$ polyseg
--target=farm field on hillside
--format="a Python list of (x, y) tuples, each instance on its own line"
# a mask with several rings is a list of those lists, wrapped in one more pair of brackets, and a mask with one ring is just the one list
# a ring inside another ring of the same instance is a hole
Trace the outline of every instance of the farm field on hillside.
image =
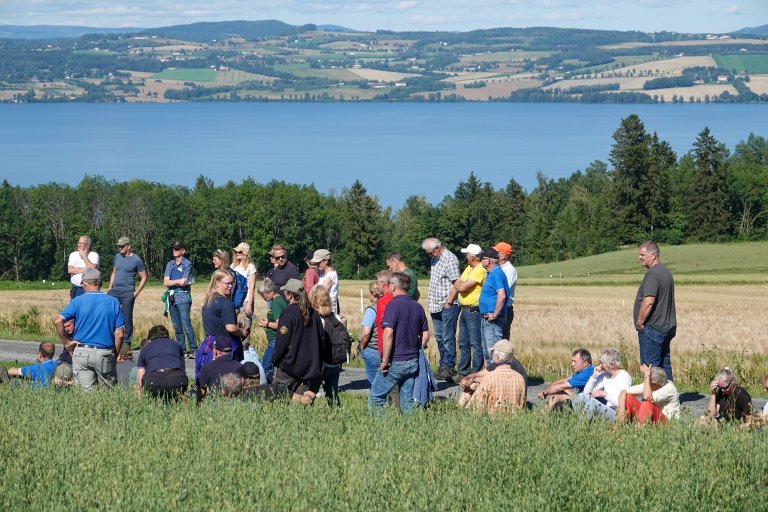
[(715, 58), (720, 67), (728, 71), (736, 70), (738, 72), (745, 72), (751, 74), (764, 74), (768, 73), (768, 55), (758, 55), (738, 54), (736, 55), (716, 55)]
[(208, 68), (168, 68), (159, 73), (153, 75), (149, 77), (151, 79), (189, 81), (200, 82), (212, 82), (216, 81), (216, 71)]

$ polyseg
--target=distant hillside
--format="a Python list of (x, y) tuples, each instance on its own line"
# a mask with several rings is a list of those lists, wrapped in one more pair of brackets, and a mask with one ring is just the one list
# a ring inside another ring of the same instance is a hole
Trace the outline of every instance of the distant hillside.
[[(225, 40), (231, 38), (244, 38), (248, 40), (267, 37), (293, 35), (302, 32), (305, 28), (295, 26), (276, 20), (247, 21), (239, 20), (237, 21), (209, 22), (202, 22), (183, 25), (177, 25), (145, 30), (145, 34), (157, 35), (180, 40), (200, 42), (207, 42), (215, 40)], [(316, 29), (313, 24), (310, 29)]]
[(764, 36), (768, 36), (768, 24), (763, 25), (755, 27), (747, 27), (734, 32), (734, 34), (744, 35), (744, 34)]
[(78, 26), (38, 25), (30, 26), (8, 25), (0, 25), (0, 38), (19, 39), (56, 39), (77, 38), (87, 34), (95, 34), (133, 33), (142, 31), (147, 29), (133, 27), (119, 28), (110, 28)]
[(337, 25), (327, 24), (323, 24), (321, 25), (317, 25), (317, 29), (321, 31), (332, 32), (339, 32), (343, 33), (350, 32), (359, 32), (359, 30), (352, 29), (350, 28)]

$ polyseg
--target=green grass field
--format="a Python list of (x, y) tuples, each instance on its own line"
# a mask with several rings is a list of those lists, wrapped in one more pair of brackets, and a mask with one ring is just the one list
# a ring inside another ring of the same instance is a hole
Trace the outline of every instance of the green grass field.
[(445, 402), (403, 418), (390, 413), (378, 418), (369, 416), (364, 397), (345, 395), (341, 410), (332, 410), (320, 403), (311, 408), (281, 404), (253, 404), (213, 399), (199, 408), (189, 404), (166, 405), (138, 399), (126, 388), (83, 394), (76, 390), (62, 392), (3, 386), (0, 390), (0, 413), (5, 420), (0, 445), (3, 467), (0, 483), (0, 507), (4, 510), (251, 510), (557, 510), (764, 510), (768, 439), (764, 433), (729, 430), (714, 432), (693, 425), (689, 416), (666, 428), (610, 427), (602, 422), (588, 423), (572, 415), (548, 415), (536, 410), (505, 418), (481, 417)]
[[(675, 275), (676, 281), (691, 283), (722, 283), (739, 284), (768, 282), (768, 241), (736, 244), (696, 244), (677, 246), (661, 246), (661, 261), (666, 264)], [(646, 269), (639, 263), (637, 247), (560, 262), (521, 267), (517, 268), (521, 279), (536, 279), (538, 284), (545, 284), (549, 279), (554, 282), (555, 278), (585, 284), (611, 284), (638, 281)]]
[(216, 82), (216, 71), (208, 68), (176, 68), (174, 69), (166, 69), (159, 73), (152, 75), (150, 79), (187, 81), (200, 82)]
[(739, 72), (743, 71), (748, 73), (757, 74), (768, 74), (768, 55), (758, 55), (738, 54), (736, 55), (714, 55), (715, 59), (720, 67), (728, 71), (735, 70)]

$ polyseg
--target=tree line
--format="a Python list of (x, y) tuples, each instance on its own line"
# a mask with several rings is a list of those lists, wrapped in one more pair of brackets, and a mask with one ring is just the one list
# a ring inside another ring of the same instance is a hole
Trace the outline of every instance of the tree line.
[(528, 193), (512, 177), (505, 183), (482, 182), (473, 172), (437, 205), (413, 194), (398, 211), (383, 207), (359, 180), (340, 193), (321, 194), (315, 187), (275, 181), (263, 184), (250, 179), (218, 185), (200, 175), (193, 188), (138, 180), (121, 182), (88, 175), (78, 184), (49, 183), (23, 188), (4, 181), (0, 189), (0, 278), (9, 280), (66, 279), (66, 260), (81, 235), (91, 236), (108, 272), (118, 236), (130, 236), (135, 251), (143, 258), (151, 275), (161, 277), (172, 244), (180, 239), (187, 244), (198, 277), (211, 273), (210, 253), (217, 248), (229, 250), (243, 240), (249, 243), (260, 274), (267, 270), (269, 249), (275, 242), (286, 246), (290, 260), (299, 264), (307, 250), (327, 247), (334, 256), (334, 265), (343, 278), (367, 279), (383, 267), (386, 254), (393, 249), (402, 253), (409, 265), (422, 276), (428, 275), (429, 261), (419, 247), (424, 237), (435, 236), (454, 252), (472, 242), (485, 246), (503, 240), (513, 244), (515, 264), (533, 264), (601, 253), (651, 238), (665, 244), (768, 239), (768, 140), (753, 134), (730, 151), (704, 127), (688, 153), (679, 157), (656, 133), (648, 133), (636, 114), (623, 119), (615, 133), (608, 163), (597, 161), (566, 178), (551, 179), (538, 172), (536, 187)]

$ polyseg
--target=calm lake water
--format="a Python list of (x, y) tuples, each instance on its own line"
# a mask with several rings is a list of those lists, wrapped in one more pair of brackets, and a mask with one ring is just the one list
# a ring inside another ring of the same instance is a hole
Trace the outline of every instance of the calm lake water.
[(680, 155), (690, 150), (698, 133), (706, 126), (730, 149), (752, 132), (768, 137), (768, 105), (609, 105), (481, 103), (446, 104), (368, 103), (186, 103), (182, 104), (64, 104), (0, 105), (0, 148), (2, 176), (12, 184), (26, 186), (53, 181), (75, 185), (87, 174), (100, 174), (109, 179), (127, 180), (136, 178), (192, 186), (199, 175), (210, 177), (217, 185), (250, 177), (263, 183), (273, 179), (294, 183), (314, 184), (320, 192), (340, 191), (358, 179), (387, 206), (400, 207), (409, 195), (420, 194), (435, 204), (452, 191), (472, 170), (482, 179), (502, 188), (512, 177), (528, 190), (534, 189), (538, 169), (551, 178), (565, 177), (597, 160), (607, 161), (614, 133), (623, 117), (636, 112), (650, 132), (656, 131)]

